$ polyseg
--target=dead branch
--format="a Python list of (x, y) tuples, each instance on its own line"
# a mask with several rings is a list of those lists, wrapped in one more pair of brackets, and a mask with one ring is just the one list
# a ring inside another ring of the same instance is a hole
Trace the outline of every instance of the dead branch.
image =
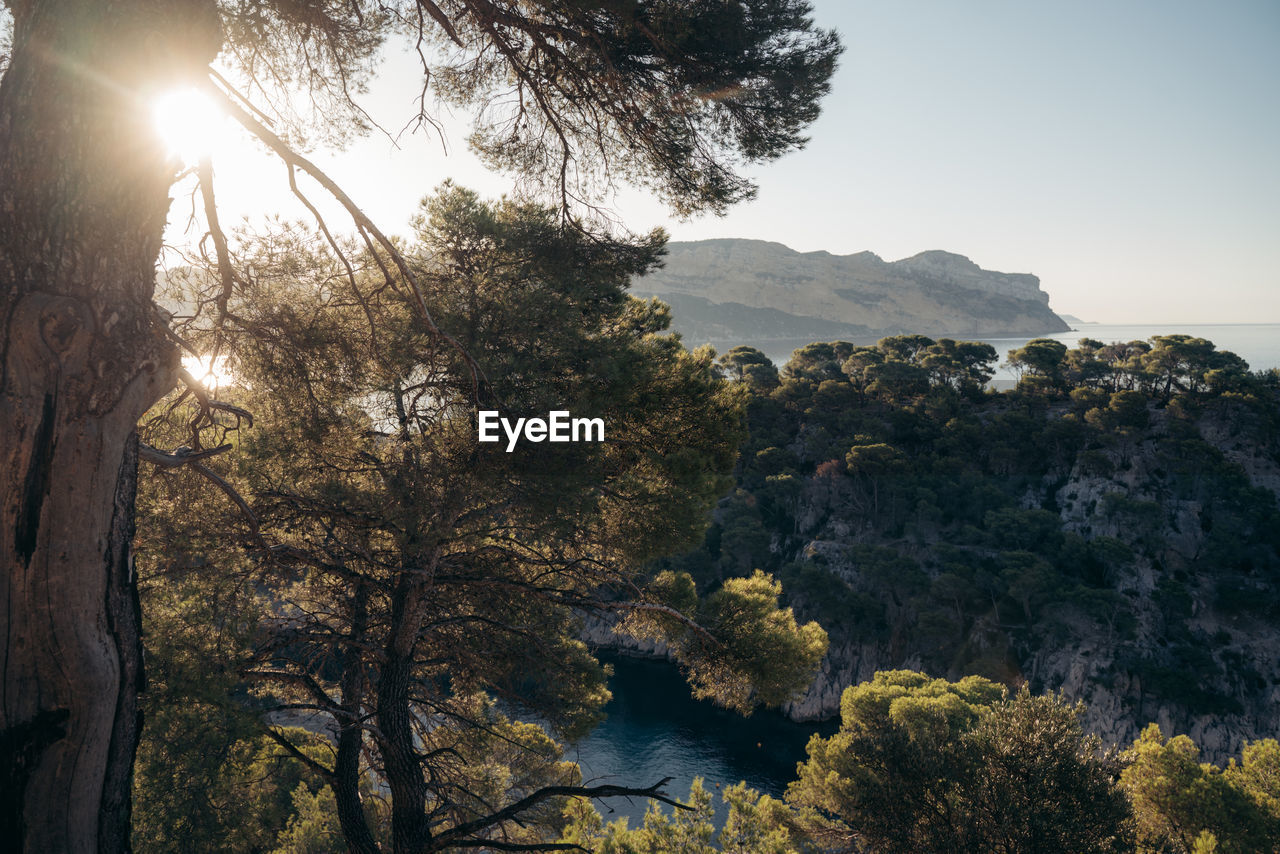
[(221, 317), (226, 317), (228, 305), (236, 283), (236, 277), (231, 261), (226, 237), (220, 224), (213, 184), (212, 158), (206, 155), (200, 158), (197, 173), (201, 195), (204, 201), (204, 206), (209, 233), (214, 243), (218, 270), (222, 287), (217, 303)]
[[(571, 786), (555, 786), (545, 787), (502, 809), (485, 816), (460, 824), (436, 837), (435, 843), (442, 848), (462, 842), (475, 841), (470, 838), (490, 827), (510, 820), (540, 803), (553, 798), (570, 797), (597, 799), (616, 797), (648, 797), (681, 810), (693, 810), (690, 806), (681, 803), (667, 796), (660, 790), (673, 779), (667, 776), (654, 785), (644, 788), (609, 785), (591, 787)], [(473, 844), (466, 847), (477, 847)]]
[(192, 465), (197, 468), (204, 468), (198, 465), (198, 461), (204, 459), (224, 453), (232, 449), (233, 445), (225, 444), (215, 448), (202, 450), (195, 450), (186, 446), (180, 447), (171, 452), (164, 452), (140, 442), (139, 447), (139, 458), (165, 468), (174, 468), (186, 465)]
[(205, 409), (226, 412), (233, 415), (239, 420), (245, 421), (248, 427), (252, 427), (254, 422), (252, 413), (241, 407), (211, 398), (203, 384), (197, 379), (185, 368), (180, 368), (179, 377)]

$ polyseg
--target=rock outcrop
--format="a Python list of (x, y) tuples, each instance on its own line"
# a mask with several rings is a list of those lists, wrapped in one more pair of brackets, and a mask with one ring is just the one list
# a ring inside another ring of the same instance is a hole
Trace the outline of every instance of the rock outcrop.
[[(1159, 723), (1165, 733), (1187, 733), (1200, 748), (1204, 758), (1222, 765), (1249, 741), (1276, 737), (1280, 711), (1280, 626), (1243, 608), (1227, 608), (1202, 559), (1213, 525), (1212, 508), (1171, 488), (1169, 447), (1161, 447), (1171, 415), (1154, 409), (1146, 434), (1109, 451), (1078, 458), (1068, 472), (1058, 472), (1028, 487), (1022, 506), (1029, 509), (1055, 508), (1065, 531), (1087, 538), (1106, 537), (1133, 546), (1134, 559), (1113, 582), (1133, 625), (1099, 630), (1095, 624), (1064, 632), (1059, 643), (1043, 645), (1022, 658), (1020, 670), (1007, 681), (1030, 683), (1034, 690), (1054, 690), (1085, 703), (1085, 726), (1109, 744), (1128, 745), (1148, 721)], [(807, 693), (783, 709), (794, 721), (819, 720), (837, 716), (843, 687), (870, 679), (876, 669), (922, 669), (918, 658), (903, 655), (884, 642), (863, 643), (842, 639), (838, 630), (820, 671)], [(1235, 418), (1208, 416), (1199, 421), (1199, 433), (1230, 467), (1235, 465), (1257, 494), (1238, 496), (1241, 502), (1273, 500), (1266, 493), (1280, 497), (1280, 456), (1243, 435)], [(799, 551), (856, 591), (877, 594), (874, 582), (868, 583), (847, 546), (859, 538), (829, 505), (810, 515), (819, 520)], [(1180, 684), (1179, 668), (1191, 668), (1200, 683), (1189, 694), (1171, 696), (1169, 684)], [(889, 607), (889, 623), (909, 625), (915, 617), (906, 609)], [(967, 643), (981, 647), (987, 634), (979, 621), (969, 632)], [(1178, 599), (1182, 626), (1170, 623), (1170, 601)], [(1254, 593), (1247, 588), (1242, 596), (1271, 595), (1261, 578)]]
[(863, 343), (888, 335), (910, 333), (961, 338), (1025, 337), (1067, 331), (1070, 327), (1048, 307), (1049, 298), (1035, 275), (986, 271), (964, 256), (933, 250), (890, 263), (870, 252), (838, 257), (826, 252), (800, 253), (778, 243), (753, 240), (720, 239), (669, 244), (665, 267), (634, 282), (632, 291), (639, 296), (656, 296), (673, 304), (674, 326), (693, 345), (704, 341), (747, 343), (811, 336), (814, 341), (841, 337)]

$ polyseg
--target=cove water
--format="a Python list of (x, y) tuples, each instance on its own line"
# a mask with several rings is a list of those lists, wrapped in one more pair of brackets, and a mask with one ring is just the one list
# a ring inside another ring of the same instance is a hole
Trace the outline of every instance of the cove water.
[[(839, 722), (808, 725), (793, 723), (774, 710), (758, 709), (749, 718), (691, 698), (689, 688), (673, 665), (663, 661), (616, 657), (604, 659), (615, 668), (609, 683), (613, 698), (606, 708), (607, 719), (581, 741), (566, 746), (564, 759), (579, 762), (585, 785), (623, 785), (645, 787), (671, 776), (664, 791), (678, 800), (686, 800), (693, 777), (702, 777), (717, 806), (717, 825), (724, 819), (718, 791), (740, 781), (765, 794), (780, 796), (795, 776), (796, 764), (806, 758), (805, 746), (813, 733), (832, 734)], [(648, 799), (612, 799), (595, 804), (607, 823), (626, 815), (632, 828), (641, 825)]]

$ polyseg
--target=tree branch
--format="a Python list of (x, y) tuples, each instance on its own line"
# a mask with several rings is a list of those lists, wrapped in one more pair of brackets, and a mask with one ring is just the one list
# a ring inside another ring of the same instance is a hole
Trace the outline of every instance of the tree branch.
[(597, 799), (616, 797), (647, 797), (683, 810), (692, 810), (692, 808), (669, 797), (660, 791), (672, 778), (666, 777), (650, 787), (641, 788), (607, 785), (592, 787), (570, 786), (557, 786), (545, 787), (502, 809), (477, 819), (460, 824), (436, 836), (436, 843), (441, 846), (450, 845), (474, 835), (493, 825), (514, 819), (521, 813), (549, 799), (560, 797), (575, 797)]
[(477, 839), (479, 840), (460, 840), (450, 843), (451, 848), (483, 848), (501, 851), (581, 851), (590, 854), (590, 850), (575, 843), (533, 843), (527, 844), (503, 842)]
[(240, 407), (211, 398), (205, 386), (184, 367), (179, 369), (179, 377), (206, 409), (228, 412), (245, 421), (249, 427), (253, 426), (254, 421), (252, 413)]
[(214, 243), (218, 269), (222, 288), (217, 300), (220, 316), (225, 318), (236, 280), (225, 235), (220, 224), (213, 183), (212, 157), (205, 155), (200, 158), (197, 170), (198, 180), (210, 235)]
[(249, 524), (253, 538), (265, 549), (269, 548), (261, 535), (259, 519), (245, 500), (229, 482), (199, 462), (193, 462), (191, 467), (220, 488), (237, 506)]
[(222, 104), (228, 113), (247, 130), (266, 145), (289, 166), (301, 169), (310, 175), (344, 208), (361, 231), (370, 234), (387, 254), (408, 287), (412, 298), (411, 302), (430, 333), (446, 341), (461, 355), (471, 374), (474, 392), (478, 403), (482, 387), (487, 388), (488, 383), (480, 366), (462, 344), (437, 325), (426, 303), (420, 284), (407, 261), (394, 244), (353, 201), (332, 178), (311, 161), (295, 151), (282, 139), (241, 106), (225, 91), (211, 80), (205, 80), (202, 89)]
[(139, 458), (165, 468), (173, 468), (190, 464), (195, 468), (204, 468), (198, 465), (197, 461), (221, 454), (232, 449), (233, 445), (225, 444), (215, 448), (197, 451), (185, 446), (179, 448), (172, 452), (164, 452), (144, 443), (139, 442)]
[(419, 9), (423, 10), (441, 26), (454, 43), (461, 47), (466, 46), (459, 36), (452, 23), (439, 7), (430, 0), (417, 0), (417, 5)]
[(266, 733), (292, 756), (300, 761), (309, 768), (328, 780), (334, 779), (335, 775), (334, 771), (308, 756), (301, 751), (286, 738), (269, 725), (266, 729)]

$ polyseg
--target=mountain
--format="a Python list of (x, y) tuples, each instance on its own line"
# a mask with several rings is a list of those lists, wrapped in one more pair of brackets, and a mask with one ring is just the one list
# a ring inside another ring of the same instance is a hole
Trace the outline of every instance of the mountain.
[(962, 255), (932, 250), (891, 263), (868, 251), (840, 257), (823, 251), (800, 253), (778, 243), (757, 240), (717, 239), (669, 244), (665, 267), (633, 283), (636, 296), (657, 296), (673, 307), (673, 326), (691, 346), (705, 342), (750, 344), (786, 339), (873, 341), (886, 335), (913, 333), (960, 338), (1014, 338), (1068, 331), (1068, 325), (1048, 307), (1049, 298), (1034, 275), (986, 271)]

